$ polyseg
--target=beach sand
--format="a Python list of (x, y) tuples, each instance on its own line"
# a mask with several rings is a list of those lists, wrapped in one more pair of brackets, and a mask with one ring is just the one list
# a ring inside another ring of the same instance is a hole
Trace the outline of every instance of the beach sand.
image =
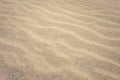
[(120, 80), (120, 0), (0, 0), (0, 80)]

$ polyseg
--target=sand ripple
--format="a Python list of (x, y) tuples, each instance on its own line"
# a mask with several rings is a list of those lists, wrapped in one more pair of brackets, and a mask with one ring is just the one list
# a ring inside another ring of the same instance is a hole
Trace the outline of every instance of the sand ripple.
[(120, 1), (114, 0), (50, 0), (0, 0), (0, 80), (120, 80), (120, 5), (119, 7)]

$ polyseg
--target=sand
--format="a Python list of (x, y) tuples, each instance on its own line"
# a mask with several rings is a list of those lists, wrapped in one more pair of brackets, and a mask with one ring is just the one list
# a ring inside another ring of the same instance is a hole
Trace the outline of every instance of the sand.
[(0, 80), (120, 80), (120, 0), (0, 0)]

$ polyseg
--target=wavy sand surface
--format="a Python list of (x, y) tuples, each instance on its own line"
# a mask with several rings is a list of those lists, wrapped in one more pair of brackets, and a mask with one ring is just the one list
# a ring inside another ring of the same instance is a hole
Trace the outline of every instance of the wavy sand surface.
[(120, 80), (120, 0), (0, 0), (0, 80)]

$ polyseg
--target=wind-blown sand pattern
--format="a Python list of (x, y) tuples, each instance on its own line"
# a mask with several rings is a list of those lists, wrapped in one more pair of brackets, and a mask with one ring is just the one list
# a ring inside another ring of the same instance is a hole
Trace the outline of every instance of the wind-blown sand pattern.
[(120, 80), (120, 0), (0, 0), (0, 80)]

